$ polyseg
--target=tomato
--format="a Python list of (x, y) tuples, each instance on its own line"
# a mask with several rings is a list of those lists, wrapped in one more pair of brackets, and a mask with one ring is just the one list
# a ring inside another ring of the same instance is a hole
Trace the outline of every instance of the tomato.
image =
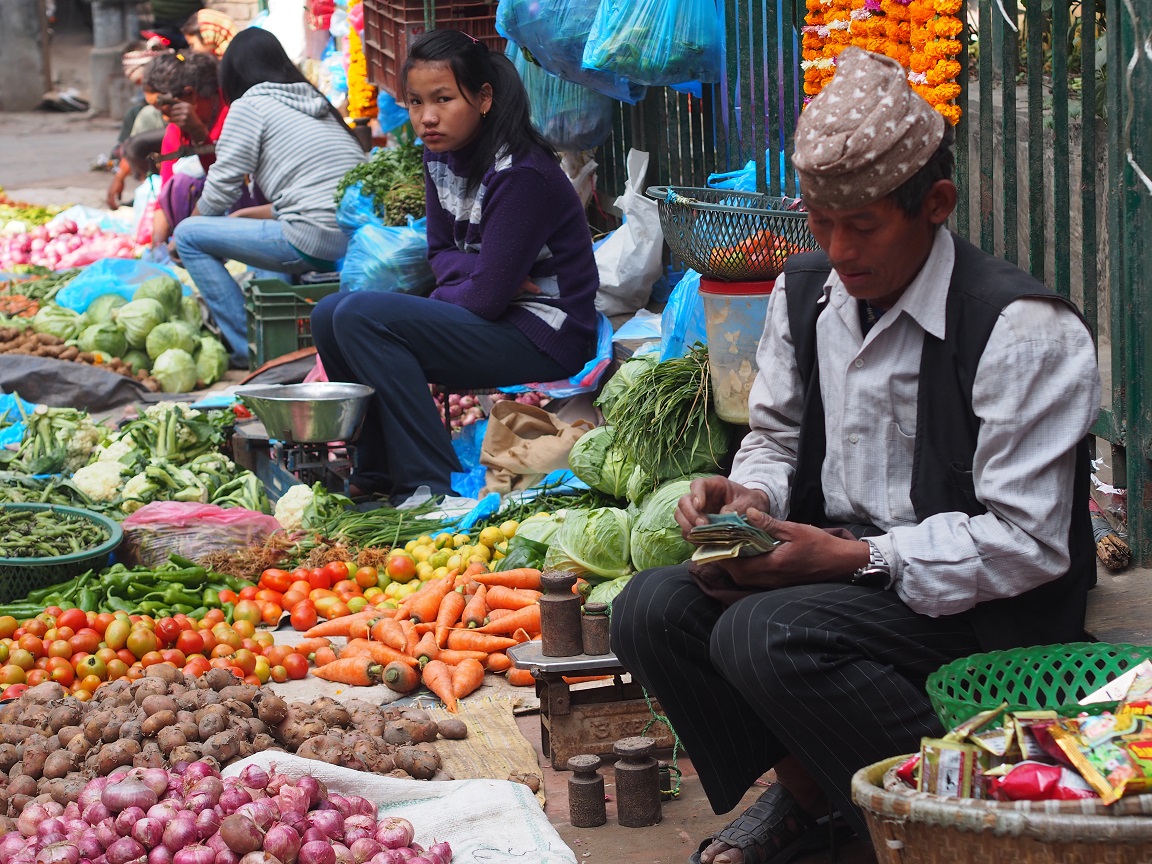
[(356, 570), (353, 578), (357, 585), (362, 589), (367, 589), (377, 585), (379, 575), (377, 568), (368, 566), (360, 567)]
[(276, 602), (274, 603), (281, 604), (283, 600), (283, 594), (277, 591), (273, 591), (269, 589), (259, 589), (256, 593), (253, 599), (259, 603)]
[(250, 638), (245, 638), (242, 642), (241, 648), (250, 651), (255, 655), (259, 655), (261, 651), (260, 645), (255, 640)]
[(261, 653), (266, 652), (267, 649), (274, 645), (275, 640), (273, 635), (269, 631), (261, 630), (256, 633), (252, 638), (255, 643), (260, 646)]
[(70, 642), (62, 639), (57, 639), (49, 644), (47, 648), (47, 656), (54, 658), (70, 658), (73, 653), (73, 648)]
[(186, 656), (198, 654), (204, 649), (205, 642), (202, 634), (189, 630), (181, 632), (176, 641), (176, 648), (183, 652)]
[(210, 629), (205, 629), (197, 632), (204, 644), (199, 652), (207, 656), (218, 643), (220, 641)]
[(288, 673), (286, 668), (282, 665), (276, 665), (271, 667), (270, 674), (272, 680), (277, 683), (283, 683), (288, 680)]
[(307, 675), (309, 666), (308, 660), (302, 655), (294, 652), (288, 655), (283, 662), (283, 667), (286, 671), (287, 675), (290, 679), (297, 680), (303, 679)]
[(10, 652), (9, 664), (17, 666), (26, 671), (33, 667), (36, 658), (29, 652), (22, 648), (17, 648)]
[(76, 674), (80, 678), (93, 675), (100, 679), (104, 679), (107, 675), (108, 668), (106, 662), (94, 655), (90, 655), (79, 662), (75, 667)]
[(99, 649), (100, 641), (100, 635), (94, 630), (86, 628), (73, 636), (68, 641), (72, 647), (73, 653), (94, 653)]
[(325, 598), (339, 599), (339, 596), (333, 591), (329, 589), (313, 589), (308, 593), (308, 598), (314, 605), (318, 601)]
[(226, 632), (222, 631), (215, 633), (218, 641), (218, 646), (221, 645), (225, 646), (231, 650), (236, 650), (242, 646), (243, 637), (235, 629), (231, 629)]
[(108, 624), (104, 634), (104, 642), (110, 648), (117, 651), (125, 647), (129, 636), (132, 632), (132, 628), (129, 622), (121, 620), (114, 620)]
[(239, 598), (236, 592), (226, 589), (219, 592), (219, 596), (222, 603), (227, 602), (235, 603)]
[(233, 612), (233, 618), (235, 622), (244, 621), (248, 621), (254, 624), (259, 623), (262, 617), (261, 611), (259, 605), (250, 599), (243, 599), (237, 603)]
[(308, 582), (307, 579), (293, 581), (288, 590), (292, 592), (300, 593), (307, 596), (312, 587)]
[(223, 610), (216, 608), (209, 610), (201, 619), (201, 623), (208, 622), (210, 627), (215, 625), (215, 624), (224, 622), (225, 618)]
[(263, 655), (272, 666), (281, 665), (285, 657), (292, 652), (290, 647), (285, 645), (274, 645), (265, 649)]
[(49, 676), (47, 671), (43, 669), (33, 669), (27, 673), (26, 682), (29, 687), (34, 687), (49, 680)]
[(332, 580), (326, 572), (318, 568), (310, 570), (307, 578), (309, 583), (312, 588), (320, 588), (327, 589), (331, 588)]
[(338, 582), (348, 579), (350, 575), (347, 564), (342, 561), (333, 561), (324, 565), (322, 572), (330, 581), (334, 585)]
[(49, 659), (46, 654), (45, 656), (37, 658), (34, 663), (34, 669), (47, 670), (48, 666), (48, 661)]
[(107, 627), (116, 618), (112, 613), (102, 613), (94, 615), (90, 626), (101, 635), (104, 633)]
[(68, 660), (58, 657), (49, 658), (49, 664), (48, 669), (50, 680), (54, 681), (65, 687), (71, 686), (75, 679), (75, 672)]
[(0, 642), (0, 665), (7, 663), (10, 651), (10, 645), (5, 642)]
[(252, 621), (246, 620), (236, 620), (232, 626), (232, 630), (243, 639), (249, 638), (255, 634), (255, 625)]
[(262, 622), (271, 627), (277, 626), (281, 617), (283, 610), (281, 606), (273, 602), (265, 603), (262, 610)]
[(160, 652), (163, 661), (172, 663), (178, 667), (183, 667), (187, 661), (185, 654), (177, 648), (167, 648)]
[(89, 675), (80, 680), (80, 689), (86, 690), (90, 693), (95, 691), (103, 682), (100, 678), (94, 675)]
[(330, 606), (324, 617), (331, 620), (352, 614), (348, 605), (342, 602), (338, 602)]
[(129, 668), (125, 676), (130, 681), (139, 680), (144, 677), (144, 669), (138, 664), (132, 664)]
[(0, 617), (0, 638), (11, 638), (18, 627), (20, 623), (12, 616), (6, 615)]
[(290, 590), (283, 595), (282, 607), (290, 611), (298, 604), (307, 600), (307, 594), (295, 591), (296, 590)]
[(256, 656), (249, 649), (241, 648), (234, 653), (233, 658), (233, 663), (243, 670), (244, 675), (250, 674), (255, 670), (256, 662)]
[(293, 581), (309, 581), (311, 570), (308, 568), (302, 566), (294, 569), (289, 573)]
[(253, 600), (258, 590), (256, 586), (249, 586), (244, 588), (240, 591), (238, 596), (240, 600)]
[(16, 665), (8, 664), (0, 668), (0, 685), (8, 685), (23, 684), (26, 679), (26, 675), (25, 670)]
[(61, 607), (53, 605), (46, 608), (37, 618), (45, 621), (49, 627), (53, 626), (57, 617), (64, 611)]
[(345, 579), (334, 583), (332, 590), (344, 599), (349, 596), (361, 594), (361, 589), (355, 582), (349, 579)]
[(165, 617), (156, 622), (155, 632), (163, 644), (168, 645), (174, 644), (181, 631), (179, 623), (170, 617)]
[(202, 656), (197, 655), (189, 659), (184, 668), (185, 674), (189, 674), (197, 677), (208, 671), (211, 667), (208, 660)]
[(75, 631), (88, 627), (87, 613), (78, 608), (72, 608), (61, 613), (57, 618), (56, 624), (58, 628), (63, 627), (68, 627)]
[(157, 652), (160, 644), (157, 635), (152, 631), (138, 626), (129, 636), (125, 647), (133, 654), (135, 658), (142, 661), (144, 656), (152, 652)]
[(275, 568), (271, 568), (263, 571), (260, 577), (259, 584), (264, 587), (273, 590), (281, 592), (286, 591), (293, 580), (291, 574), (287, 571)]
[(42, 639), (29, 633), (21, 637), (18, 644), (20, 648), (30, 653), (35, 658), (46, 657), (47, 649)]
[(106, 674), (107, 680), (116, 680), (126, 675), (130, 666), (118, 658), (110, 661), (106, 665)]
[(0, 692), (0, 699), (12, 699), (20, 697), (28, 688), (26, 684), (22, 683), (15, 683), (5, 688), (1, 694)]
[(292, 608), (290, 615), (290, 622), (293, 628), (298, 631), (306, 631), (316, 624), (318, 618), (316, 610), (311, 604), (305, 602), (298, 604)]

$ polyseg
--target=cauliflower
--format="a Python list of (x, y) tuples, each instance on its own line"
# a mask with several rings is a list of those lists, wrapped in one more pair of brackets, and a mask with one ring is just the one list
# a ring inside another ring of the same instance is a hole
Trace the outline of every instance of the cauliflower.
[(154, 481), (141, 472), (128, 480), (123, 489), (122, 495), (123, 499), (122, 509), (126, 514), (130, 514), (155, 498), (160, 490)]
[(76, 430), (70, 432), (60, 431), (60, 438), (67, 434), (66, 443), (66, 449), (67, 457), (62, 469), (66, 472), (73, 472), (88, 464), (92, 457), (94, 451), (105, 441), (109, 430), (105, 427), (95, 424), (86, 415), (78, 422)]
[(191, 408), (191, 402), (159, 402), (146, 407), (144, 411), (145, 418), (158, 421), (165, 419), (169, 413), (178, 412), (183, 419), (190, 420), (201, 416), (201, 411)]
[(89, 465), (79, 468), (72, 477), (72, 482), (86, 495), (94, 501), (105, 502), (112, 501), (119, 497), (122, 478), (128, 467), (117, 461), (98, 461)]
[(131, 441), (124, 438), (114, 438), (97, 450), (97, 462), (117, 462), (127, 465), (135, 464), (139, 455), (137, 450)]
[(284, 530), (290, 531), (302, 528), (304, 515), (314, 496), (313, 488), (305, 484), (298, 484), (293, 486), (276, 502), (274, 516)]

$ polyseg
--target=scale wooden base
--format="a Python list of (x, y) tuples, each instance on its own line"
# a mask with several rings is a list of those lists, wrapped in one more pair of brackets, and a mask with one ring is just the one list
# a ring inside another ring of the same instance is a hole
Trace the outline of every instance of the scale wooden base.
[[(659, 749), (672, 748), (672, 735), (666, 723), (653, 721), (652, 710), (663, 717), (663, 711), (653, 698), (650, 711), (640, 684), (622, 679), (626, 672), (614, 654), (598, 655), (583, 654), (566, 657), (544, 657), (539, 640), (508, 648), (508, 655), (516, 667), (529, 670), (536, 681), (536, 691), (539, 698), (542, 748), (555, 770), (567, 770), (568, 759), (574, 755), (589, 754), (611, 757), (613, 744), (619, 739), (643, 734), (654, 739)], [(574, 690), (564, 681), (564, 677), (582, 677), (596, 675), (613, 675), (612, 683)]]

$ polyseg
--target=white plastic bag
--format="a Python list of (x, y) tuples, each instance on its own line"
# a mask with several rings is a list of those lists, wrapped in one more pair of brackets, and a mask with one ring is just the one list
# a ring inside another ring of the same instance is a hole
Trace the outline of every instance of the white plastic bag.
[(609, 236), (595, 251), (601, 286), (596, 298), (596, 308), (608, 316), (633, 313), (647, 304), (653, 285), (662, 274), (663, 236), (660, 225), (657, 203), (643, 195), (649, 157), (649, 153), (632, 149), (627, 157), (627, 179), (625, 191), (615, 202), (625, 218), (624, 224)]

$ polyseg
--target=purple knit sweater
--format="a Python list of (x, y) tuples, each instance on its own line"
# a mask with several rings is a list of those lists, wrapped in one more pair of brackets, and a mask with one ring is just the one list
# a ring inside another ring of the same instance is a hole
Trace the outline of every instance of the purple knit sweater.
[[(438, 154), (425, 150), (428, 256), (438, 284), (431, 298), (458, 305), (489, 321), (508, 321), (524, 333), (540, 350), (574, 373), (593, 355), (597, 322), (594, 301), (599, 284), (589, 227), (578, 196), (558, 163), (542, 150), (499, 160), (486, 172), (479, 187), (468, 193), (466, 176), (453, 152)], [(540, 288), (540, 294), (520, 290), (527, 279)]]

